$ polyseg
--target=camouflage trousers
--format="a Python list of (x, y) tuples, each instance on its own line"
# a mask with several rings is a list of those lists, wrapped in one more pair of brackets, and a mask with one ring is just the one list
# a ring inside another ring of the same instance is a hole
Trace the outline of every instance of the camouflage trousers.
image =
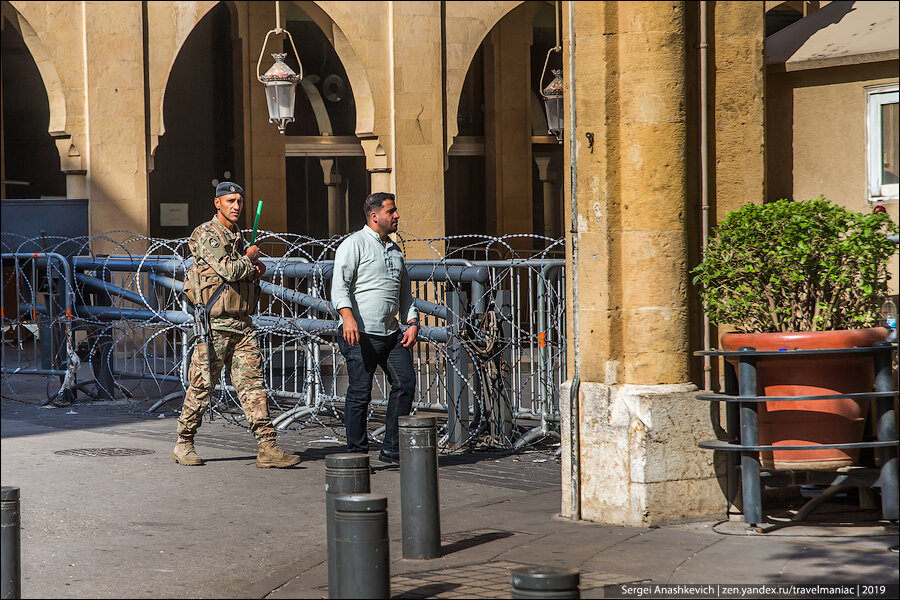
[(206, 344), (201, 343), (196, 345), (189, 368), (189, 386), (178, 422), (179, 438), (192, 439), (200, 426), (202, 417), (209, 407), (210, 394), (217, 383), (224, 364), (227, 368), (231, 382), (236, 389), (241, 406), (250, 424), (250, 431), (259, 442), (275, 440), (276, 434), (269, 417), (267, 399), (263, 377), (263, 361), (257, 340), (255, 328), (249, 327), (244, 332), (214, 330), (210, 332), (211, 345), (208, 362)]

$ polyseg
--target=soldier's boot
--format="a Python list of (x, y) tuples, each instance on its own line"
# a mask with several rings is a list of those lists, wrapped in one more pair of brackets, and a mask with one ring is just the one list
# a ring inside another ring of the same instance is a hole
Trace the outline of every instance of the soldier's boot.
[(276, 444), (274, 440), (265, 440), (260, 442), (256, 464), (260, 468), (284, 468), (294, 466), (300, 462), (300, 457), (296, 455), (286, 453), (280, 448)]
[(196, 466), (203, 465), (204, 462), (195, 451), (193, 440), (180, 437), (177, 442), (173, 451), (173, 459), (179, 464), (187, 466)]

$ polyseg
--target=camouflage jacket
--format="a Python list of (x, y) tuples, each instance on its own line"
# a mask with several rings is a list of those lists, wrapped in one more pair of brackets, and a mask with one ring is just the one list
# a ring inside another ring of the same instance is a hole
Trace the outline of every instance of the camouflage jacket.
[(188, 243), (194, 262), (186, 277), (185, 293), (194, 304), (206, 304), (220, 284), (225, 283), (225, 288), (218, 299), (209, 310), (211, 329), (241, 332), (251, 325), (250, 316), (255, 312), (259, 297), (259, 286), (254, 280), (254, 266), (245, 253), (247, 244), (239, 231), (232, 231), (221, 224), (215, 215), (211, 220), (200, 225), (193, 232)]

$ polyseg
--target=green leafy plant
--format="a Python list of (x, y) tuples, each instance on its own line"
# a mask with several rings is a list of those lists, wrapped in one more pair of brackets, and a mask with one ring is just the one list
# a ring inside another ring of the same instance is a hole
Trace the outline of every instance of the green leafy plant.
[(729, 324), (746, 333), (831, 330), (867, 327), (877, 324), (879, 307), (887, 293), (887, 261), (897, 249), (885, 236), (899, 230), (886, 213), (862, 214), (847, 210), (821, 197), (799, 203), (784, 199), (763, 205), (749, 204), (729, 213), (715, 229), (702, 263), (693, 270), (695, 284), (699, 284), (704, 309), (713, 324)]

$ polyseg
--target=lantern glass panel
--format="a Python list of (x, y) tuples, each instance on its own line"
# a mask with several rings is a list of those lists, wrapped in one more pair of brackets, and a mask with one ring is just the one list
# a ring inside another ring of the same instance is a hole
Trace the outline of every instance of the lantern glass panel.
[(546, 114), (549, 132), (554, 135), (558, 135), (563, 128), (563, 113), (563, 101), (562, 97), (549, 97), (545, 99)]
[(291, 82), (281, 81), (266, 82), (266, 94), (270, 121), (274, 122), (286, 119), (293, 121), (293, 117), (295, 98), (295, 84)]

